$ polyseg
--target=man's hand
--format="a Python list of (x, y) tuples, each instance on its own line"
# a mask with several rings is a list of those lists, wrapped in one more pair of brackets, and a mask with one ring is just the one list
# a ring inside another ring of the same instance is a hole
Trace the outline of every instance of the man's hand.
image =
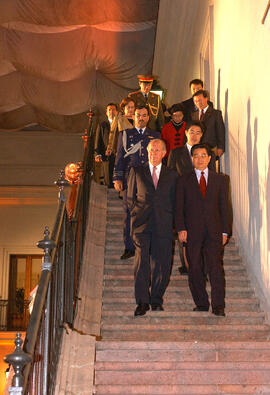
[(223, 247), (227, 242), (228, 240), (228, 236), (223, 234), (222, 237), (222, 243)]
[(224, 151), (220, 148), (217, 148), (217, 156), (220, 157), (222, 156)]
[(95, 162), (102, 162), (102, 156), (101, 155), (97, 155), (95, 158)]
[(107, 149), (105, 153), (106, 156), (110, 156), (112, 154), (112, 150), (111, 149)]
[(121, 180), (117, 180), (112, 183), (114, 183), (114, 187), (118, 192), (119, 190), (119, 192), (123, 190), (123, 182)]
[(183, 243), (183, 242), (187, 242), (187, 231), (183, 230), (183, 231), (178, 232), (178, 237), (179, 241)]

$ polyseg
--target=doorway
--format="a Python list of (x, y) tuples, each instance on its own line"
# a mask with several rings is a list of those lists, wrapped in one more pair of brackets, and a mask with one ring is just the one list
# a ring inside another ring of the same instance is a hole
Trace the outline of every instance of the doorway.
[(30, 300), (31, 292), (39, 282), (42, 264), (42, 255), (10, 255), (9, 285), (7, 313), (7, 324), (8, 330), (23, 330), (27, 328), (29, 317), (29, 310), (28, 308)]

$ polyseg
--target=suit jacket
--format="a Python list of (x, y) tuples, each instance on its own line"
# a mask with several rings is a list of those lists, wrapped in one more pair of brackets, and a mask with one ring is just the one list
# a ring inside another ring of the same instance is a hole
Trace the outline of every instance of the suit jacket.
[[(220, 148), (225, 152), (225, 126), (223, 120), (221, 111), (214, 109), (209, 106), (206, 112), (201, 120), (204, 125), (206, 129), (200, 142), (209, 144), (211, 148), (215, 147)], [(191, 113), (192, 120), (199, 121), (199, 110)]]
[[(193, 169), (193, 164), (187, 147), (186, 145), (182, 147), (179, 147), (171, 151), (168, 158), (168, 167), (173, 169), (177, 171), (177, 172), (180, 176), (187, 173), (192, 171)], [(208, 168), (213, 171), (216, 172), (216, 159), (214, 154), (212, 151), (211, 155), (211, 159), (209, 163)]]
[[(186, 121), (190, 121), (192, 120), (191, 116), (192, 112), (194, 112), (198, 111), (198, 110), (194, 103), (193, 98), (192, 96), (191, 98), (190, 98), (186, 100), (181, 102), (180, 104), (182, 104), (185, 110), (185, 115), (184, 120)], [(213, 103), (210, 101), (208, 101), (208, 105), (213, 108)]]
[(222, 241), (222, 233), (229, 233), (229, 215), (228, 192), (228, 185), (225, 176), (219, 173), (215, 173), (209, 170), (207, 187), (204, 199), (201, 193), (199, 184), (194, 170), (178, 178), (176, 196), (176, 218), (175, 220), (177, 233), (182, 230), (187, 230), (188, 236), (188, 242), (195, 242), (201, 240), (207, 234), (212, 240)]
[(149, 164), (143, 166), (131, 168), (128, 180), (127, 197), (128, 206), (130, 210), (131, 218), (131, 233), (133, 234), (151, 231), (155, 231), (156, 235), (160, 237), (171, 239), (173, 238), (173, 231), (175, 196), (177, 176), (176, 172), (162, 165), (157, 187), (157, 189), (155, 189), (150, 171)]
[(164, 116), (162, 107), (159, 95), (152, 92), (149, 92), (147, 99), (144, 96), (140, 90), (139, 91), (133, 92), (128, 95), (131, 98), (135, 101), (136, 106), (147, 105), (149, 106), (149, 118), (148, 127), (153, 130), (161, 131), (162, 128), (164, 124)]
[(107, 160), (107, 158), (105, 154), (109, 139), (110, 127), (110, 123), (107, 121), (105, 121), (98, 125), (96, 132), (95, 138), (94, 151), (95, 155), (101, 155), (102, 157), (102, 161)]

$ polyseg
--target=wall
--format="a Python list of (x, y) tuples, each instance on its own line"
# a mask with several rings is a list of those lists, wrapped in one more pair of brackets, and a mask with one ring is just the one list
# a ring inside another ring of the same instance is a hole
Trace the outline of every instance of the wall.
[(153, 74), (159, 76), (159, 80), (163, 88), (167, 89), (166, 103), (170, 105), (186, 99), (190, 97), (189, 81), (200, 76), (200, 58), (199, 54), (201, 42), (206, 23), (206, 18), (208, 11), (208, 0), (160, 0), (159, 15), (158, 20), (153, 68)]
[[(245, 261), (250, 267), (249, 273), (254, 285), (265, 301), (265, 309), (270, 312), (270, 270), (270, 177), (269, 163), (270, 155), (269, 109), (270, 67), (270, 29), (261, 23), (268, 0), (160, 0), (160, 4), (153, 72), (160, 76), (162, 86), (168, 89), (167, 100), (170, 104), (189, 96), (188, 82), (193, 78), (200, 77), (200, 68), (201, 58), (209, 41), (212, 50), (209, 56), (210, 62), (212, 95), (216, 107), (222, 110), (226, 126), (227, 136), (227, 148), (222, 167), (231, 179), (234, 225), (234, 235), (238, 239), (241, 252)], [(213, 18), (209, 18), (209, 6), (213, 7)]]
[(270, 156), (269, 109), (269, 102), (268, 93), (270, 86), (270, 30), (265, 26), (261, 22), (267, 3), (265, 0), (214, 0), (214, 53), (216, 88), (216, 96), (225, 117), (227, 133), (227, 152), (225, 158), (225, 172), (231, 176), (234, 222), (234, 234), (238, 237), (241, 250), (245, 260), (250, 267), (251, 278), (263, 292), (266, 300), (269, 300), (270, 292), (270, 201), (268, 197), (270, 190), (270, 179), (269, 160)]
[(58, 132), (33, 130), (34, 131), (0, 132), (0, 145), (1, 149), (0, 164), (0, 185), (53, 185), (53, 183), (58, 177), (60, 170), (64, 168), (67, 163), (75, 161), (76, 162), (82, 160), (82, 156), (83, 142), (81, 138), (82, 133), (62, 133)]
[(36, 247), (36, 241), (43, 239), (44, 226), (49, 226), (50, 231), (52, 231), (57, 211), (58, 197), (58, 187), (55, 186), (51, 187), (0, 187), (0, 216), (1, 220), (0, 235), (0, 299), (8, 299), (9, 262), (11, 254), (42, 254), (43, 251)]

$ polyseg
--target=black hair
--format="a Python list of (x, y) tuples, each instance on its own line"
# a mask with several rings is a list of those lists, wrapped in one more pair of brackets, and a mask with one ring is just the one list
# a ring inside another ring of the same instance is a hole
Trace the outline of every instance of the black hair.
[(192, 97), (193, 97), (193, 98), (198, 96), (202, 94), (204, 98), (208, 98), (208, 96), (209, 96), (207, 91), (202, 89), (194, 93)]
[(146, 109), (149, 116), (150, 111), (149, 113), (149, 109), (148, 105), (138, 105), (137, 107), (136, 105), (135, 112), (137, 110)]
[(196, 144), (192, 146), (191, 151), (191, 155), (193, 158), (194, 152), (197, 149), (205, 149), (209, 157), (210, 156), (211, 156), (212, 151), (209, 145), (205, 143), (198, 143), (200, 144)]
[(202, 80), (200, 79), (194, 79), (190, 81), (189, 86), (190, 88), (192, 84), (199, 85), (201, 85), (203, 87), (204, 84)]

